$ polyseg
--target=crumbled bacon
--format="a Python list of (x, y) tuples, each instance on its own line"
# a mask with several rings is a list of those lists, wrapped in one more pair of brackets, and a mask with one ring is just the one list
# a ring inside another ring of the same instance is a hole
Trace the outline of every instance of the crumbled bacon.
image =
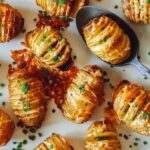
[(47, 17), (45, 16), (41, 13), (38, 14), (39, 20), (36, 25), (38, 27), (42, 26), (43, 25), (48, 25), (58, 30), (62, 29), (60, 28), (65, 28), (69, 26), (71, 24), (69, 22), (60, 17), (50, 16), (52, 17)]
[[(42, 67), (41, 67), (39, 62), (35, 62), (38, 60), (34, 59), (34, 54), (33, 54), (25, 49), (22, 50), (12, 51), (12, 53), (11, 57), (15, 60), (16, 64), (16, 68), (22, 69), (20, 68), (25, 69), (30, 73), (33, 74), (42, 81), (45, 86), (45, 90), (48, 96), (52, 99), (54, 99), (59, 108), (61, 106), (65, 99), (65, 95), (69, 86), (72, 82), (73, 78), (74, 78), (78, 71), (78, 68), (74, 67), (76, 66), (72, 66), (68, 71), (62, 71), (59, 69), (51, 69), (51, 68), (48, 70)], [(10, 73), (15, 70), (15, 68), (12, 67), (12, 65), (9, 65), (9, 73)], [(24, 65), (20, 67), (20, 63)]]

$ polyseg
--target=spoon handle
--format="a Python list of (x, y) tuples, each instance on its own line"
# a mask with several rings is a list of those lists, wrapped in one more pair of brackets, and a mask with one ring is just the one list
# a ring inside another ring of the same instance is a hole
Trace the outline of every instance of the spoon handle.
[(134, 58), (136, 59), (132, 59), (134, 60), (130, 63), (135, 66), (142, 75), (148, 78), (150, 78), (150, 69), (141, 63), (140, 62), (138, 59), (139, 58)]

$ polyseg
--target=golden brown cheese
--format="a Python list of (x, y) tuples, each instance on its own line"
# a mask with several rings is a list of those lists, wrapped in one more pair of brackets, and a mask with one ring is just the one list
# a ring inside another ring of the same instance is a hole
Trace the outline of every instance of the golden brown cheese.
[(52, 15), (57, 16), (70, 16), (75, 17), (77, 12), (78, 12), (79, 9), (85, 5), (89, 4), (88, 3), (88, 0), (36, 0), (37, 4), (38, 5), (44, 9), (44, 10)]
[(71, 48), (68, 42), (65, 38), (63, 38), (61, 33), (58, 31), (54, 29), (49, 26), (42, 26), (29, 33), (28, 34), (26, 38), (27, 45), (31, 48), (31, 50), (40, 61), (46, 65), (47, 65), (47, 68), (54, 67), (59, 67), (63, 65), (68, 61), (71, 56)]
[(61, 109), (65, 118), (75, 123), (83, 123), (89, 120), (89, 119), (93, 113), (93, 112), (99, 103), (102, 102), (102, 98), (104, 91), (103, 79), (102, 74), (99, 68), (95, 66), (89, 66), (84, 70), (82, 69), (78, 71), (77, 75), (74, 78), (69, 86), (67, 90), (67, 92), (64, 98), (64, 102), (61, 106)]
[(9, 5), (8, 4), (0, 3), (0, 43), (2, 42), (6, 42), (14, 38), (15, 37), (22, 31), (24, 23), (24, 20), (21, 15), (17, 10), (13, 8)]
[(53, 150), (73, 150), (72, 146), (70, 146), (68, 142), (64, 138), (57, 134), (53, 134), (52, 136), (48, 138), (42, 143), (33, 150), (50, 150), (48, 149)]
[(106, 16), (102, 16), (100, 17), (95, 19), (90, 22), (85, 26), (83, 28), (83, 33), (87, 44), (89, 48), (93, 53), (104, 61), (113, 64), (118, 64), (125, 61), (125, 60), (129, 58), (130, 54), (131, 48), (130, 40), (127, 34), (124, 33), (124, 32), (119, 26), (116, 22)]
[(17, 69), (12, 72), (8, 74), (9, 82), (9, 98), (11, 106), (15, 114), (21, 122), (23, 122), (25, 126), (30, 127), (39, 127), (44, 119), (46, 114), (47, 108), (47, 102), (44, 89), (44, 86), (41, 81), (29, 73), (25, 70), (21, 69)]
[(6, 145), (12, 136), (15, 126), (15, 125), (14, 123), (8, 115), (9, 114), (5, 113), (1, 108), (0, 111), (0, 147)]
[(36, 0), (37, 4), (47, 11), (48, 12), (55, 16), (69, 16), (71, 9), (74, 0)]
[(130, 20), (138, 23), (150, 24), (150, 2), (147, 1), (149, 0), (122, 0), (122, 7), (125, 14)]
[(119, 119), (123, 122), (129, 127), (135, 131), (141, 134), (143, 134), (149, 136), (150, 136), (150, 96), (148, 92), (142, 87), (135, 84), (133, 84), (127, 81), (123, 81), (123, 83), (122, 81), (118, 87), (117, 86), (113, 94), (113, 106), (116, 113)]
[(85, 146), (85, 150), (121, 150), (121, 146), (119, 141), (117, 137), (117, 132), (115, 128), (114, 128), (112, 124), (106, 121), (96, 121), (98, 122), (94, 122), (89, 128), (86, 133)]

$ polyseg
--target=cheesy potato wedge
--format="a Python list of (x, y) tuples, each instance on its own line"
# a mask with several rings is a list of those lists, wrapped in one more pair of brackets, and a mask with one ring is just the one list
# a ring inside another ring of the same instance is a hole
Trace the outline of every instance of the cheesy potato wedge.
[(65, 118), (75, 123), (81, 124), (89, 120), (90, 117), (92, 116), (93, 112), (99, 103), (102, 102), (102, 99), (104, 91), (104, 87), (102, 74), (100, 69), (96, 66), (88, 66), (84, 69), (79, 70), (69, 86), (67, 90), (66, 94), (64, 98), (64, 102), (60, 107)]
[(83, 27), (83, 32), (87, 45), (89, 48), (93, 53), (104, 61), (113, 64), (118, 64), (125, 61), (125, 60), (129, 58), (131, 51), (131, 45), (129, 37), (119, 26), (117, 23), (110, 18), (106, 16), (101, 16), (98, 18), (96, 18), (88, 23), (87, 25)]
[(52, 134), (52, 136), (48, 138), (42, 143), (33, 150), (50, 150), (48, 149), (53, 150), (73, 150), (72, 146), (70, 146), (66, 139), (65, 139), (59, 135), (57, 134)]
[(115, 128), (114, 128), (112, 124), (107, 121), (97, 121), (93, 123), (86, 132), (85, 146), (85, 150), (121, 150), (121, 146), (120, 142), (117, 137), (117, 132)]
[(10, 40), (17, 36), (22, 30), (23, 29), (24, 21), (24, 20), (19, 12), (15, 9), (9, 5), (4, 3), (0, 3), (0, 43), (9, 41)]
[(1, 147), (7, 144), (10, 139), (12, 136), (13, 132), (15, 128), (15, 124), (14, 123), (8, 115), (8, 114), (1, 109), (0, 110), (0, 147)]
[(30, 127), (39, 127), (44, 119), (46, 114), (47, 108), (47, 100), (45, 94), (44, 86), (42, 82), (33, 75), (30, 73), (29, 73), (24, 69), (16, 69), (9, 71), (8, 77), (9, 81), (9, 98), (11, 106), (15, 114), (18, 118), (25, 126)]
[(138, 23), (150, 24), (150, 2), (147, 0), (122, 0), (122, 7), (125, 14), (131, 21)]
[(142, 87), (138, 85), (134, 84), (131, 83), (127, 81), (124, 81), (119, 84), (114, 91), (113, 96), (113, 107), (120, 121), (121, 121), (136, 132), (149, 136), (150, 136), (150, 96), (148, 92)]
[(63, 38), (61, 33), (58, 31), (54, 29), (49, 26), (42, 26), (27, 34), (26, 41), (27, 45), (31, 48), (31, 50), (38, 59), (43, 63), (47, 66), (47, 68), (53, 67), (54, 68), (62, 66), (68, 61), (71, 56), (71, 52), (72, 50), (68, 42), (65, 38)]
[(41, 7), (47, 12), (54, 16), (70, 16), (75, 17), (75, 16), (79, 9), (88, 3), (88, 0), (36, 0), (38, 6), (39, 5)]

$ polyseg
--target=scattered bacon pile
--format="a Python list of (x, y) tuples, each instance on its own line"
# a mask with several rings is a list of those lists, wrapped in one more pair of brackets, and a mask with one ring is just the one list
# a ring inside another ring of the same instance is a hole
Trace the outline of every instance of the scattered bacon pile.
[(61, 28), (66, 28), (70, 25), (69, 21), (66, 21), (68, 20), (60, 17), (50, 16), (48, 16), (48, 15), (44, 13), (44, 14), (40, 12), (39, 11), (38, 18), (39, 16), (39, 20), (36, 25), (38, 27), (39, 27), (43, 25), (48, 25), (58, 30), (63, 29)]
[(33, 74), (42, 81), (45, 86), (45, 90), (47, 94), (50, 98), (55, 100), (56, 103), (60, 108), (63, 103), (65, 99), (65, 95), (69, 86), (74, 78), (78, 71), (78, 68), (74, 66), (73, 66), (67, 71), (63, 71), (59, 69), (54, 69), (50, 68), (49, 70), (45, 69), (42, 67), (40, 65), (34, 58), (34, 54), (32, 54), (29, 50), (23, 49), (24, 50), (20, 50), (12, 51), (12, 55), (11, 56), (16, 63), (16, 67), (14, 67), (11, 65), (9, 65), (9, 74), (11, 70), (12, 71), (13, 71), (18, 68), (19, 69), (25, 69), (32, 74)]

